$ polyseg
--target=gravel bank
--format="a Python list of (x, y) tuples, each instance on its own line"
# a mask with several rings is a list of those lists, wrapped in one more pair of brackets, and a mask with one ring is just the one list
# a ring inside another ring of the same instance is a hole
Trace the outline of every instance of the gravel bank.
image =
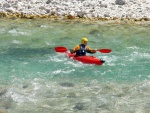
[(32, 19), (33, 18), (51, 18), (49, 17), (58, 18), (65, 18), (72, 19), (79, 18), (90, 19), (107, 20), (126, 19), (134, 19), (134, 21), (150, 21), (150, 0), (1, 0), (0, 3), (0, 17), (11, 17), (28, 18)]

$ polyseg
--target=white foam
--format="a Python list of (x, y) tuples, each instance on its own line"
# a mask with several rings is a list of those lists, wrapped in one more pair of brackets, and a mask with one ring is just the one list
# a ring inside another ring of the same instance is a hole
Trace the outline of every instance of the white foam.
[(28, 33), (27, 32), (19, 31), (15, 30), (17, 29), (11, 29), (13, 30), (9, 30), (8, 33), (12, 34), (14, 36), (24, 35), (28, 35)]
[[(67, 61), (63, 64), (73, 65), (71, 66), (78, 67), (82, 67), (83, 65), (83, 63), (76, 61), (72, 59), (69, 59), (68, 57), (68, 61)], [(71, 60), (71, 61), (70, 62), (70, 60)]]
[(6, 97), (10, 97), (16, 102), (17, 102), (18, 105), (23, 103), (27, 101), (29, 101), (34, 102), (35, 100), (33, 97), (33, 96), (32, 92), (28, 93), (24, 92), (25, 91), (19, 88), (21, 87), (11, 87), (8, 91), (6, 95)]
[(50, 57), (50, 61), (57, 62), (63, 62), (65, 59), (65, 57), (61, 57), (65, 55), (64, 54), (60, 54), (58, 53), (57, 55), (53, 56)]
[(51, 42), (46, 42), (45, 41), (46, 45), (50, 46), (48, 45), (52, 46), (55, 46), (55, 43), (54, 43), (50, 41)]
[(143, 58), (144, 57), (145, 58), (149, 58), (150, 60), (150, 54), (148, 53), (143, 53), (139, 55)]
[(48, 26), (46, 25), (42, 25), (39, 27), (44, 28), (48, 28)]
[(146, 58), (150, 59), (150, 54), (148, 53), (142, 53), (138, 52), (134, 52), (131, 54), (132, 58), (133, 56), (135, 60), (135, 57)]
[(12, 43), (17, 44), (22, 44), (22, 42), (17, 40), (13, 40)]
[[(21, 88), (22, 84), (16, 85), (18, 84), (14, 84), (9, 87), (11, 88), (7, 90), (7, 93), (5, 97), (6, 99), (10, 98), (13, 99), (13, 103), (16, 105), (17, 103), (17, 107), (15, 106), (10, 106), (13, 108), (9, 110), (11, 111), (12, 109), (16, 112), (21, 109), (24, 110), (24, 106), (26, 106), (29, 110), (35, 112), (32, 108), (35, 104), (39, 109), (36, 110), (40, 113), (40, 107), (47, 108), (52, 108), (49, 110), (56, 110), (56, 109), (60, 111), (64, 110), (64, 108), (69, 108), (67, 112), (72, 112), (72, 106), (76, 106), (78, 102), (86, 106), (87, 105), (88, 107), (84, 110), (83, 111), (87, 113), (91, 113), (91, 111), (89, 110), (97, 109), (98, 112), (105, 112), (105, 108), (109, 105), (109, 110), (113, 111), (115, 107), (118, 111), (118, 113), (122, 111), (127, 112), (131, 110), (129, 109), (134, 109), (134, 112), (138, 112), (140, 110), (147, 109), (144, 111), (145, 113), (148, 108), (146, 107), (148, 102), (149, 104), (150, 85), (150, 81), (148, 80), (144, 81), (140, 83), (123, 84), (111, 82), (100, 82), (96, 79), (92, 80), (84, 81), (73, 82), (74, 86), (72, 87), (65, 87), (60, 85), (60, 83), (62, 83), (66, 82), (66, 77), (65, 80), (59, 79), (55, 81), (56, 80), (45, 80), (36, 78), (27, 84), (30, 85), (26, 88)], [(136, 107), (138, 106), (142, 106), (137, 111)], [(111, 70), (107, 70), (106, 73), (108, 73), (112, 72)], [(122, 105), (123, 107), (125, 109), (122, 109)], [(115, 111), (112, 113), (116, 113)]]
[(119, 57), (118, 57), (114, 55), (110, 56), (102, 56), (101, 59), (102, 59), (107, 62), (105, 62), (105, 63), (110, 66), (115, 66), (117, 64), (114, 62), (118, 61)]
[(139, 47), (135, 46), (130, 46), (132, 47), (128, 47), (126, 48), (133, 49), (139, 49)]
[(3, 28), (1, 28), (0, 32), (1, 34), (5, 32), (5, 29)]
[(65, 74), (63, 73), (68, 74), (72, 72), (76, 70), (74, 69), (70, 69), (72, 70), (68, 69), (69, 70), (64, 69), (58, 69), (60, 70), (56, 70), (51, 73), (54, 74)]

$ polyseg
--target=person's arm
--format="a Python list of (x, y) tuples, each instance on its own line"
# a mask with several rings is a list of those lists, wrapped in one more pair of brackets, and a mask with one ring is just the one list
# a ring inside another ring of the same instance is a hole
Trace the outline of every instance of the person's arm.
[(89, 47), (87, 46), (86, 48), (88, 53), (96, 53), (97, 50), (93, 50)]
[(81, 48), (79, 47), (81, 46), (77, 45), (69, 52), (74, 53), (78, 50)]

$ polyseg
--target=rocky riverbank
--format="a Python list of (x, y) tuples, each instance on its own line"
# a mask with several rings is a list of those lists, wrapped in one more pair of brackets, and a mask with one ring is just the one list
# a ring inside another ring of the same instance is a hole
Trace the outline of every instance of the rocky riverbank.
[(54, 18), (65, 19), (63, 18), (70, 19), (80, 19), (109, 20), (118, 20), (116, 19), (122, 20), (126, 19), (136, 21), (150, 21), (150, 0), (1, 0), (0, 3), (0, 17), (5, 17), (10, 18), (15, 17), (32, 19), (35, 18)]

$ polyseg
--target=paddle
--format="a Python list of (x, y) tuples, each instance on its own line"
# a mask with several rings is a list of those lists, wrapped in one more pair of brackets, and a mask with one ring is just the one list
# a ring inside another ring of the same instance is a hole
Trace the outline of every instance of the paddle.
[[(68, 49), (66, 47), (62, 46), (58, 46), (56, 47), (55, 48), (56, 53), (57, 52), (62, 52), (60, 53), (67, 52)], [(111, 51), (111, 49), (98, 49), (100, 50), (96, 50), (102, 53), (110, 53)]]
[(61, 53), (66, 52), (67, 52), (67, 48), (62, 46), (57, 46), (56, 48), (55, 46), (55, 51), (58, 52), (63, 52)]
[(111, 49), (99, 49), (101, 50), (96, 50), (102, 53), (110, 53), (111, 51)]

